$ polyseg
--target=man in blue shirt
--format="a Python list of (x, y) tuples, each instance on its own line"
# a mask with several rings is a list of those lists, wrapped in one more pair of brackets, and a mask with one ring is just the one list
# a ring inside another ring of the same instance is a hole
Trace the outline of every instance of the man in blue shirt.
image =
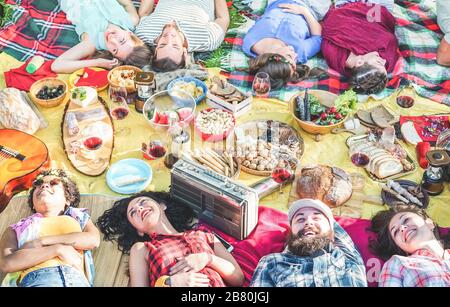
[(367, 287), (365, 266), (361, 256), (351, 239), (335, 220), (329, 207), (319, 200), (307, 199), (302, 199), (293, 203), (289, 209), (288, 217), (291, 227), (291, 232), (284, 252), (267, 255), (261, 259), (253, 276), (250, 286), (259, 287)]
[(320, 51), (321, 37), (321, 27), (318, 21), (322, 19), (330, 7), (331, 0), (321, 0), (270, 0), (264, 14), (248, 32), (244, 38), (242, 48), (245, 54), (255, 58), (250, 63), (250, 71), (253, 72), (261, 71), (270, 74), (272, 88), (278, 89), (287, 82), (296, 82), (299, 76), (297, 74), (297, 63), (306, 63), (308, 59), (312, 57)]

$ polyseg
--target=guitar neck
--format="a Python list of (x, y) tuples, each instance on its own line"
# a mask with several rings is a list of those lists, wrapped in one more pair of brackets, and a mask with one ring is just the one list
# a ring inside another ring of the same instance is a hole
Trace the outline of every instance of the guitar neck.
[(26, 157), (18, 152), (0, 145), (0, 157), (3, 156), (7, 156), (5, 157), (11, 158), (11, 157), (21, 161), (23, 161), (27, 158)]

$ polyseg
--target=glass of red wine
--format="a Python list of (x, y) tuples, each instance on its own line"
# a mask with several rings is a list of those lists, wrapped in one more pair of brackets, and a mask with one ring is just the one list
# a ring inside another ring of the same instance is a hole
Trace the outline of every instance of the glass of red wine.
[(352, 162), (355, 166), (360, 167), (364, 167), (369, 164), (370, 160), (369, 156), (367, 154), (359, 152), (352, 154), (351, 159)]
[(142, 151), (145, 158), (149, 160), (155, 160), (164, 157), (167, 151), (167, 146), (165, 142), (161, 139), (155, 136), (155, 138), (152, 138), (148, 144), (143, 143)]
[(112, 86), (112, 84), (109, 88), (108, 92), (110, 101), (113, 103), (118, 103), (122, 101), (123, 98), (126, 102), (127, 100), (127, 95), (128, 95), (126, 87), (116, 86)]
[(82, 141), (83, 147), (90, 151), (94, 151), (99, 149), (102, 147), (103, 143), (103, 137), (101, 134), (100, 129), (97, 129), (97, 127), (92, 126), (87, 128), (83, 131), (83, 136)]
[(255, 75), (252, 86), (254, 96), (258, 97), (265, 98), (269, 97), (269, 93), (271, 89), (270, 78), (268, 74), (264, 72), (259, 72)]
[(130, 110), (127, 103), (125, 98), (121, 97), (116, 97), (116, 102), (111, 105), (110, 111), (111, 117), (115, 119), (116, 120), (122, 120), (126, 118), (130, 111)]
[(284, 183), (290, 182), (293, 179), (294, 173), (291, 167), (290, 162), (289, 160), (280, 160), (278, 164), (272, 171), (272, 172), (271, 176), (274, 181), (280, 184), (279, 190), (279, 194), (283, 194), (282, 188), (283, 188)]
[(397, 93), (396, 97), (396, 101), (397, 105), (403, 108), (411, 108), (414, 104), (416, 96), (414, 88), (410, 85), (406, 86), (403, 86)]

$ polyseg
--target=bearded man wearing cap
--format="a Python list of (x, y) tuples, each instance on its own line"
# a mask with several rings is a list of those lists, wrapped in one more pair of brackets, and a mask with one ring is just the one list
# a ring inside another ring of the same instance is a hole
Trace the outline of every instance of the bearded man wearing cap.
[(258, 287), (367, 287), (365, 266), (361, 256), (350, 237), (345, 231), (335, 220), (329, 207), (320, 200), (302, 199), (293, 203), (289, 209), (288, 215), (291, 231), (284, 251), (280, 253), (269, 254), (261, 259), (253, 276), (250, 286)]

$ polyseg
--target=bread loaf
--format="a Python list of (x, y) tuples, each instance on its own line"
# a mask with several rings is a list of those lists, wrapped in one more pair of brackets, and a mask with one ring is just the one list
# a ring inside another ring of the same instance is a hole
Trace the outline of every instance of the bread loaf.
[(320, 165), (311, 167), (303, 168), (301, 172), (301, 176), (297, 179), (297, 194), (302, 198), (309, 198), (322, 200), (326, 204), (331, 207), (338, 207), (347, 201), (352, 196), (352, 185), (350, 177), (345, 171), (339, 168)]
[(40, 120), (31, 108), (23, 98), (20, 91), (14, 88), (7, 88), (0, 91), (0, 123), (6, 128), (14, 129), (22, 131), (26, 133), (33, 134), (39, 129), (40, 125)]

